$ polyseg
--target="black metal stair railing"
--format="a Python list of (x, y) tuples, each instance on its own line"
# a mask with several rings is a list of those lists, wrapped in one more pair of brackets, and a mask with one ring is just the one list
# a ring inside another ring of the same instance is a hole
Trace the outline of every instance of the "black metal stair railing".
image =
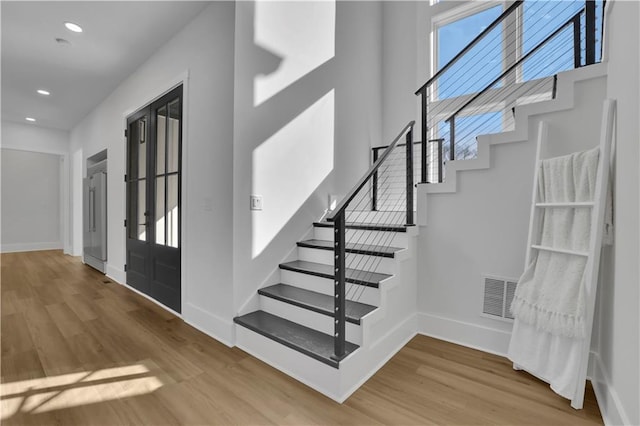
[[(368, 232), (354, 231), (353, 221), (359, 223), (358, 229), (384, 231), (414, 224), (414, 182), (442, 182), (444, 178), (444, 161), (474, 157), (477, 153), (477, 135), (507, 130), (514, 122), (515, 106), (555, 97), (558, 72), (596, 63), (596, 1), (588, 0), (577, 10), (578, 1), (548, 2), (526, 1), (531, 22), (531, 10), (540, 5), (547, 8), (546, 13), (556, 18), (570, 16), (564, 23), (550, 30), (548, 25), (525, 33), (525, 0), (515, 0), (501, 14), (414, 93), (421, 96), (421, 140), (416, 142), (413, 136), (415, 121), (408, 123), (390, 145), (372, 148), (372, 166), (326, 219), (334, 225), (334, 358), (339, 361), (345, 356), (347, 300), (359, 301), (368, 286), (390, 276), (381, 272), (381, 256), (375, 256), (376, 251), (388, 251), (394, 239), (392, 232)], [(491, 70), (476, 66), (486, 54), (487, 40), (500, 40), (502, 61), (501, 68)], [(462, 58), (477, 67), (471, 70), (458, 66)], [(460, 95), (438, 98), (453, 87)], [(491, 81), (480, 89), (473, 90), (478, 81)], [(347, 228), (351, 233), (347, 242)]]
[[(596, 11), (596, 1), (587, 1), (538, 2), (531, 0), (518, 0), (513, 2), (456, 55), (443, 66), (414, 93), (421, 97), (421, 136), (419, 154), (420, 182), (443, 182), (443, 166), (445, 161), (472, 158), (476, 155), (475, 136), (507, 130), (513, 125), (513, 112), (516, 105), (542, 100), (544, 96), (555, 97), (555, 74), (560, 71), (592, 64), (598, 60), (596, 48), (599, 42), (596, 31), (597, 21), (602, 26), (602, 18)], [(489, 55), (499, 53), (501, 60), (500, 68), (479, 66)], [(568, 16), (572, 16), (560, 26), (538, 25), (540, 19), (558, 20)], [(605, 2), (597, 2), (601, 16)], [(489, 85), (478, 87), (478, 82), (492, 81)], [(536, 16), (536, 12), (544, 13), (544, 17)], [(501, 52), (495, 52), (499, 42)], [(453, 92), (460, 94), (452, 97)]]
[[(334, 358), (340, 360), (345, 357), (346, 299), (358, 301), (366, 287), (376, 281), (384, 278), (386, 274), (378, 273), (378, 267), (382, 258), (371, 254), (390, 246), (392, 239), (389, 232), (362, 232), (355, 234), (347, 243), (347, 229), (350, 222), (356, 222), (370, 230), (384, 230), (391, 226), (414, 225), (414, 210), (413, 129), (415, 122), (411, 121), (407, 124), (393, 141), (378, 155), (370, 168), (328, 216), (326, 220), (333, 223), (334, 235), (334, 339), (335, 343)], [(390, 167), (391, 159), (397, 161), (401, 159), (404, 165), (400, 173), (389, 173), (390, 169), (399, 170), (396, 166)], [(375, 186), (377, 193), (378, 210), (373, 210), (372, 190)], [(399, 192), (397, 183), (400, 178), (403, 183), (403, 189)], [(379, 172), (384, 172), (384, 179), (378, 179)], [(404, 136), (405, 142), (400, 143)], [(380, 206), (386, 210), (380, 211)]]
[[(501, 129), (493, 129), (487, 125), (488, 119), (472, 121), (462, 128), (456, 125), (456, 118), (464, 116), (465, 112), (475, 105), (486, 105), (507, 104), (507, 99), (520, 99), (536, 93), (535, 100), (543, 100), (547, 94), (549, 98), (555, 97), (556, 72), (567, 67), (567, 62), (573, 61), (574, 68), (581, 67), (581, 42), (585, 41), (581, 36), (581, 16), (585, 13), (583, 8), (562, 24), (498, 76), (481, 90), (473, 95), (444, 121), (449, 127), (448, 140), (449, 138), (448, 157), (451, 161), (459, 158), (463, 159), (467, 156), (459, 155), (475, 142), (475, 138), (482, 130), (486, 133), (492, 133)], [(497, 87), (504, 80), (515, 74), (518, 68), (536, 58), (536, 53), (540, 52), (542, 48), (555, 41), (552, 51), (545, 56), (556, 60), (547, 60), (544, 65), (550, 76), (531, 80), (527, 86), (516, 84), (501, 88)], [(507, 121), (513, 123), (514, 116), (510, 116)], [(462, 143), (458, 143), (458, 138), (462, 139)], [(547, 86), (547, 90), (543, 90), (543, 86)], [(503, 124), (503, 128), (511, 126)]]

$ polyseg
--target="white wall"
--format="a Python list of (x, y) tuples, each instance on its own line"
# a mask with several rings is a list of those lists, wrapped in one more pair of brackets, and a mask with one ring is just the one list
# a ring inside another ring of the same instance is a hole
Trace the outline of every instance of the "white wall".
[(58, 202), (59, 210), (59, 230), (61, 246), (66, 254), (70, 254), (72, 250), (71, 219), (70, 211), (71, 207), (69, 196), (70, 192), (69, 151), (69, 132), (55, 129), (43, 128), (30, 124), (2, 121), (1, 126), (1, 142), (2, 148), (38, 153), (53, 154), (60, 156), (58, 183), (60, 197)]
[[(528, 229), (538, 122), (544, 120), (549, 123), (550, 155), (554, 156), (594, 147), (598, 145), (602, 101), (605, 97), (606, 83), (604, 77), (577, 83), (575, 107), (571, 110), (542, 114), (529, 119), (529, 141), (491, 146), (491, 168), (487, 170), (475, 170), (458, 173), (457, 192), (453, 194), (428, 194), (426, 215), (427, 225), (419, 238), (419, 310), (424, 316), (424, 326), (441, 337), (493, 352), (506, 354), (511, 324), (482, 316), (483, 300), (483, 275), (517, 279), (523, 272)], [(457, 334), (461, 324), (477, 333)]]
[[(368, 167), (370, 159), (370, 146), (381, 145), (381, 88), (382, 4), (374, 2), (238, 2), (236, 6), (236, 64), (234, 132), (234, 256), (235, 309), (250, 309), (249, 301), (255, 302), (256, 290), (268, 280), (277, 280), (277, 266), (328, 207), (328, 195), (344, 195)], [(249, 211), (250, 194), (263, 195), (263, 211)]]
[(58, 155), (2, 148), (1, 186), (2, 222), (1, 228), (2, 244), (2, 252), (57, 249), (62, 249), (61, 232), (61, 219), (60, 209), (61, 201), (60, 174), (62, 158)]
[(600, 300), (599, 347), (600, 373), (596, 378), (599, 404), (605, 420), (611, 424), (640, 424), (640, 335), (639, 276), (640, 238), (639, 182), (640, 134), (638, 120), (640, 113), (640, 87), (638, 82), (640, 54), (638, 47), (640, 36), (637, 25), (640, 15), (639, 2), (615, 1), (606, 3), (610, 9), (606, 23), (608, 36), (606, 48), (609, 59), (609, 71), (606, 96), (617, 100), (615, 192), (614, 218), (615, 230), (615, 246), (606, 255), (604, 280)]
[[(382, 57), (383, 89), (383, 110), (382, 114), (383, 138), (385, 142), (390, 141), (410, 120), (418, 120), (419, 111), (419, 99), (414, 93), (422, 84), (417, 77), (417, 71), (418, 49), (424, 49), (426, 40), (418, 39), (418, 27), (417, 12), (424, 2), (406, 1), (384, 1), (383, 6), (383, 48)], [(418, 121), (414, 135), (414, 140), (420, 140), (420, 125)]]
[(69, 132), (56, 129), (43, 128), (30, 124), (25, 124), (7, 121), (3, 120), (1, 124), (2, 128), (2, 147), (12, 149), (62, 155), (67, 155), (69, 148)]
[[(423, 280), (420, 286), (419, 310), (432, 316), (423, 316), (421, 327), (426, 325), (446, 338), (500, 353), (509, 337), (510, 325), (479, 316), (481, 289), (480, 273), (519, 277), (523, 263), (534, 150), (531, 143), (492, 148), (492, 169), (487, 171), (464, 172), (458, 183), (463, 195), (431, 195), (427, 206), (429, 226), (420, 236), (419, 276)], [(640, 424), (639, 319), (638, 263), (639, 254), (638, 115), (638, 18), (640, 10), (637, 2), (616, 1), (607, 3), (611, 10), (607, 27), (610, 64), (606, 86), (597, 88), (598, 94), (618, 100), (616, 192), (616, 243), (614, 249), (605, 249), (599, 300), (592, 349), (597, 352), (594, 380), (600, 407), (608, 424)], [(415, 69), (416, 88), (428, 78), (431, 65), (429, 38), (432, 16), (457, 6), (461, 2), (440, 2), (432, 7), (427, 1), (415, 3), (416, 25), (412, 27), (409, 16), (412, 5), (384, 3), (384, 23), (383, 80), (384, 94), (383, 133), (387, 138), (412, 108), (407, 93), (397, 93), (412, 79), (411, 68)], [(552, 131), (565, 137), (590, 136), (586, 130), (600, 123), (599, 111), (594, 110), (586, 116), (579, 113)], [(417, 45), (414, 56), (398, 48), (414, 31)], [(396, 61), (408, 64), (406, 68), (395, 67)], [(472, 212), (474, 219), (465, 221)]]
[(125, 234), (123, 223), (125, 216), (125, 145), (124, 133), (126, 116), (144, 106), (183, 79), (188, 71), (188, 79), (185, 83), (183, 136), (182, 265), (183, 306), (182, 313), (185, 320), (226, 342), (232, 341), (232, 325), (231, 321), (233, 289), (232, 262), (232, 183), (234, 27), (234, 14), (235, 6), (233, 2), (214, 2), (157, 52), (81, 122), (71, 131), (71, 154), (83, 158), (80, 170), (74, 165), (74, 202), (82, 199), (77, 193), (81, 176), (75, 175), (86, 170), (86, 158), (106, 148), (108, 152), (108, 256), (107, 274), (121, 282), (125, 282)]

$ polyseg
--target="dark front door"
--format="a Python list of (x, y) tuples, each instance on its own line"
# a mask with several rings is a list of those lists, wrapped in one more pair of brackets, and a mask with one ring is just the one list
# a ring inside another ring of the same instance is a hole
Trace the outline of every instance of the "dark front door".
[(156, 101), (132, 115), (127, 119), (127, 172), (126, 176), (127, 194), (126, 248), (127, 252), (127, 283), (177, 312), (181, 312), (180, 249), (181, 233), (180, 221), (181, 209), (181, 145), (182, 123), (182, 86), (179, 86)]

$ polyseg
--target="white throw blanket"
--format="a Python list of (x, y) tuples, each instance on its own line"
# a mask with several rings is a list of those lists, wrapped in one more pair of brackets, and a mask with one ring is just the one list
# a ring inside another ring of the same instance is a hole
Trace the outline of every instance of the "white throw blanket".
[[(585, 269), (587, 258), (583, 256), (546, 251), (539, 251), (518, 282), (511, 309), (516, 318), (541, 330), (555, 335), (573, 338), (585, 338)], [(593, 202), (599, 154), (599, 147), (591, 150), (542, 161), (539, 177), (539, 201), (547, 203), (560, 202)], [(571, 250), (585, 253), (589, 250), (592, 208), (563, 208), (546, 208), (542, 215), (540, 245), (557, 249)]]

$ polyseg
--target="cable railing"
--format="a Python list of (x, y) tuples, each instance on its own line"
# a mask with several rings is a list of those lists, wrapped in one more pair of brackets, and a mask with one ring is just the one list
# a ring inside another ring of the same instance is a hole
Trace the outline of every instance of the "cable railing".
[[(415, 92), (421, 99), (422, 118), (420, 147), (415, 168), (420, 170), (420, 182), (442, 182), (444, 178), (444, 162), (477, 157), (476, 137), (481, 134), (496, 133), (513, 128), (515, 106), (556, 97), (556, 73), (592, 64), (599, 60), (597, 46), (601, 39), (597, 39), (596, 28), (602, 29), (602, 18), (597, 16), (596, 5), (602, 12), (604, 1), (575, 1), (548, 2), (517, 0), (511, 4)], [(495, 6), (488, 5), (487, 10)]]
[[(394, 236), (392, 232), (370, 232), (390, 230), (388, 227), (414, 225), (414, 182), (413, 158), (414, 152), (413, 129), (416, 122), (412, 121), (407, 124), (393, 141), (380, 153), (375, 154), (376, 158), (369, 169), (352, 189), (325, 219), (333, 224), (334, 234), (334, 359), (339, 360), (345, 357), (345, 333), (348, 301), (359, 301), (368, 287), (387, 277), (380, 269), (384, 253), (391, 249)], [(347, 244), (347, 228), (350, 228), (350, 238)], [(376, 195), (373, 197), (373, 188), (376, 188)], [(404, 138), (404, 143), (399, 142)]]
[[(381, 253), (392, 251), (394, 232), (384, 232), (414, 223), (415, 182), (440, 182), (444, 180), (445, 161), (477, 157), (477, 135), (509, 130), (515, 126), (515, 106), (555, 98), (558, 72), (596, 63), (596, 17), (594, 1), (541, 2), (518, 0), (513, 2), (456, 55), (436, 72), (415, 94), (421, 96), (422, 115), (421, 141), (414, 141), (414, 121), (408, 123), (390, 145), (372, 148), (372, 166), (326, 219), (334, 225), (334, 358), (340, 361), (345, 355), (345, 325), (350, 301), (360, 301), (367, 287), (388, 277), (381, 267), (384, 258)], [(500, 67), (484, 66), (490, 56), (487, 49), (495, 56), (495, 45), (499, 45)], [(549, 24), (539, 24), (548, 18)], [(470, 64), (471, 69), (460, 66)]]
[[(492, 122), (491, 113), (487, 114), (481, 119), (468, 120), (463, 127), (455, 124), (474, 112), (473, 107), (477, 105), (501, 115), (508, 105), (515, 105), (518, 100), (538, 101), (553, 97), (555, 82), (554, 76), (559, 70), (567, 69), (568, 63), (579, 66), (581, 62), (581, 19), (585, 10), (581, 10), (561, 25), (497, 77), (458, 108), (444, 121), (449, 127), (448, 137), (449, 141), (449, 147), (448, 152), (450, 160), (461, 159), (476, 156), (472, 145), (476, 145), (475, 138), (480, 133), (493, 133), (513, 127), (514, 115), (507, 111), (507, 118), (502, 120), (499, 126)], [(530, 62), (534, 63), (532, 69), (552, 73), (551, 77), (544, 77), (526, 82), (497, 88), (500, 83), (517, 72), (519, 67)], [(555, 58), (550, 61), (534, 61), (536, 54), (553, 42), (552, 50), (544, 52), (543, 58)], [(474, 151), (474, 155), (468, 155), (469, 151)]]

